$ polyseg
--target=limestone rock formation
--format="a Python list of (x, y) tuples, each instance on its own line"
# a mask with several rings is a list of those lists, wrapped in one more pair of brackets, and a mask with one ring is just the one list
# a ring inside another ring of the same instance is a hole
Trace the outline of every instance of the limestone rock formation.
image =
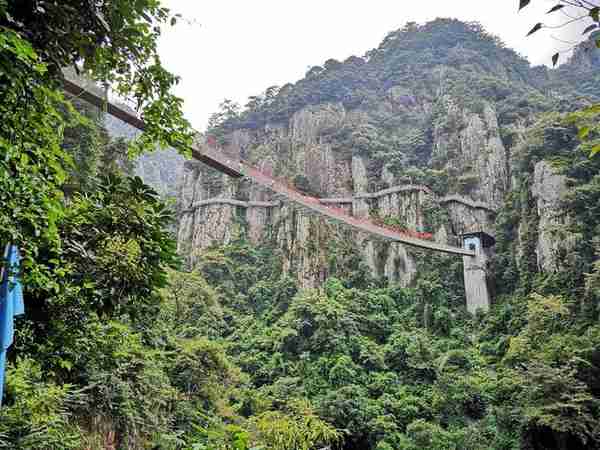
[[(261, 104), (219, 125), (216, 130), (227, 153), (238, 157), (271, 176), (286, 180), (301, 191), (361, 218), (368, 218), (419, 232), (428, 232), (438, 241), (460, 246), (460, 234), (482, 230), (494, 236), (498, 213), (505, 210), (508, 197), (523, 186), (530, 190), (525, 197), (537, 202), (538, 221), (530, 234), (537, 236), (535, 252), (540, 271), (556, 267), (558, 247), (564, 248), (552, 230), (555, 225), (565, 225), (569, 219), (562, 214), (560, 198), (565, 189), (564, 181), (541, 157), (531, 175), (536, 181), (526, 185), (518, 184), (531, 170), (516, 165), (520, 136), (535, 122), (537, 115), (565, 104), (578, 93), (559, 72), (551, 73), (542, 68), (531, 68), (526, 61), (475, 25), (441, 19), (421, 27), (412, 25), (390, 34), (378, 48), (361, 57), (310, 72), (295, 85), (287, 85), (274, 96), (265, 94)], [(284, 256), (286, 270), (297, 277), (303, 286), (313, 286), (336, 270), (328, 258), (331, 248), (351, 244), (373, 275), (410, 286), (427, 256), (398, 244), (382, 244), (363, 234), (351, 232), (287, 206), (265, 189), (218, 175), (197, 164), (186, 163), (180, 177), (178, 204), (180, 224), (178, 236), (179, 250), (194, 263), (195, 256), (214, 243), (225, 243), (241, 235), (279, 249)], [(523, 238), (514, 243), (516, 255), (523, 253)], [(551, 91), (561, 85), (565, 93), (559, 100)]]
[(564, 196), (567, 191), (566, 177), (561, 174), (546, 161), (541, 161), (535, 164), (534, 179), (531, 191), (536, 203), (538, 221), (538, 237), (536, 247), (538, 269), (545, 272), (553, 272), (560, 269), (562, 262), (561, 254), (566, 254), (576, 244), (576, 238), (567, 231), (570, 218), (565, 212), (563, 206)]
[[(339, 149), (324, 141), (323, 135), (345, 127), (355, 127), (359, 119), (339, 104), (324, 104), (307, 107), (295, 113), (284, 127), (269, 124), (259, 131), (237, 130), (231, 136), (228, 151), (238, 153), (264, 172), (295, 182), (297, 187), (347, 210), (357, 217), (390, 218), (410, 230), (431, 232), (438, 240), (458, 244), (457, 236), (460, 232), (492, 228), (494, 209), (500, 202), (506, 181), (506, 153), (498, 137), (497, 119), (491, 106), (486, 111), (485, 116), (468, 116), (470, 127), (461, 135), (454, 135), (463, 153), (462, 158), (451, 162), (459, 166), (474, 157), (478, 165), (477, 175), (480, 187), (474, 196), (440, 197), (427, 187), (400, 183), (378, 191), (368, 191), (385, 177), (388, 185), (393, 183), (393, 174), (386, 170), (378, 177), (369, 172), (370, 158), (353, 153), (351, 148)], [(264, 206), (260, 202), (276, 202), (270, 192), (216, 174), (196, 163), (186, 163), (179, 189), (180, 228), (178, 238), (180, 251), (190, 257), (193, 264), (196, 254), (214, 243), (226, 243), (245, 231), (254, 242), (271, 241), (285, 254), (286, 269), (298, 276), (303, 286), (312, 286), (328, 275), (327, 246), (345, 233), (337, 226), (325, 223), (320, 218), (308, 217), (286, 205)], [(383, 244), (371, 241), (371, 237), (357, 233), (353, 238), (367, 265), (376, 276), (384, 276), (403, 285), (410, 285), (417, 271), (417, 264), (410, 250), (399, 244)], [(241, 200), (237, 206), (221, 203), (201, 203), (206, 200), (224, 198)], [(476, 152), (479, 145), (484, 151)]]

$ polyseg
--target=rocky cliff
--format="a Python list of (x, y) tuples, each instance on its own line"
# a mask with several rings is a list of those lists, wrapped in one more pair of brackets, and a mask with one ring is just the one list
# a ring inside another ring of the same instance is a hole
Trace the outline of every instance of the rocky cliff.
[[(483, 230), (495, 236), (497, 213), (506, 207), (507, 195), (523, 186), (522, 170), (515, 161), (538, 115), (564, 106), (575, 93), (563, 82), (564, 94), (559, 100), (553, 92), (560, 80), (544, 69), (530, 67), (528, 63), (477, 26), (450, 20), (439, 20), (422, 26), (410, 25), (389, 35), (379, 48), (360, 58), (353, 57), (342, 63), (332, 60), (310, 70), (305, 79), (294, 85), (286, 85), (274, 95), (272, 90), (238, 117), (229, 117), (208, 133), (217, 136), (221, 146), (265, 172), (292, 181), (297, 188), (361, 217), (367, 216), (415, 231), (430, 232), (440, 242), (460, 244), (460, 233)], [(302, 213), (272, 197), (269, 191), (220, 175), (199, 163), (186, 161), (180, 179), (178, 201), (180, 224), (178, 234), (179, 249), (193, 263), (204, 249), (245, 236), (278, 249), (284, 256), (286, 270), (298, 277), (303, 286), (314, 286), (337, 270), (336, 249), (347, 248), (359, 256), (373, 274), (407, 286), (413, 282), (421, 264), (433, 256), (396, 244), (384, 244)], [(561, 210), (561, 197), (566, 192), (565, 178), (542, 160), (532, 166), (531, 181), (526, 187), (535, 207), (536, 261), (542, 271), (555, 266), (559, 248), (568, 245), (550, 231), (569, 222)], [(518, 242), (513, 250), (524, 258), (522, 247)]]
[[(133, 174), (142, 178), (144, 182), (151, 186), (162, 196), (166, 198), (175, 199), (178, 192), (178, 183), (185, 158), (172, 149), (160, 150), (158, 148), (155, 152), (143, 154), (133, 162), (132, 167)], [(85, 108), (94, 113), (94, 120), (98, 120), (112, 139), (122, 139), (126, 141), (131, 141), (141, 133), (141, 131), (111, 115), (105, 113), (92, 105), (86, 104)], [(63, 74), (66, 78), (92, 92), (96, 95), (104, 98), (106, 92), (92, 80), (76, 73), (72, 68), (63, 69)], [(136, 112), (124, 104), (118, 104), (122, 108), (128, 111), (135, 116)]]
[[(172, 149), (167, 149), (163, 150), (157, 149), (155, 152), (143, 154), (134, 161), (133, 173), (143, 179), (145, 183), (151, 186), (162, 196), (166, 198), (176, 199), (178, 192), (178, 184), (185, 158)], [(114, 138), (121, 138), (126, 140), (130, 140), (136, 137), (140, 132), (131, 126), (109, 115), (105, 115), (104, 120), (104, 125), (110, 135)]]

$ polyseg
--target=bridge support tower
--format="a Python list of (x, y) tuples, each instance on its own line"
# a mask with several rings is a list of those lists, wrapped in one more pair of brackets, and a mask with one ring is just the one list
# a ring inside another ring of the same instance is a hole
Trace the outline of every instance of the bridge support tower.
[(464, 233), (462, 236), (464, 248), (475, 252), (475, 256), (463, 256), (464, 279), (467, 308), (469, 312), (473, 314), (480, 310), (485, 312), (489, 311), (491, 301), (490, 290), (488, 286), (487, 273), (487, 263), (489, 259), (491, 247), (495, 244), (495, 238), (484, 232)]

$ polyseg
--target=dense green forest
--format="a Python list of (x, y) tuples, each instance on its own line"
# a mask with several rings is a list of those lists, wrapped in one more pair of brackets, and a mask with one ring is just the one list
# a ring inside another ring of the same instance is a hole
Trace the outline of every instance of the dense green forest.
[[(339, 100), (351, 108), (372, 109), (391, 85), (410, 82), (412, 95), (427, 99), (437, 78), (433, 66), (457, 67), (448, 71), (446, 88), (477, 110), (481, 96), (499, 101), (499, 120), (515, 130), (502, 139), (522, 142), (514, 156), (518, 179), (496, 220), (497, 249), (492, 265), (497, 297), (490, 313), (471, 316), (465, 310), (461, 260), (434, 255), (427, 258), (411, 288), (402, 288), (369, 276), (353, 244), (332, 249), (330, 278), (316, 289), (302, 290), (282, 267), (282, 257), (274, 246), (252, 244), (244, 238), (205, 250), (193, 268), (183, 264), (170, 229), (176, 219), (173, 207), (131, 173), (128, 145), (107, 135), (100, 114), (81, 103), (64, 101), (56, 69), (84, 57), (96, 79), (117, 82), (141, 101), (150, 130), (135, 146), (138, 151), (157, 141), (186, 149), (191, 135), (180, 111), (180, 100), (165, 94), (175, 81), (155, 59), (155, 36), (144, 15), (165, 24), (172, 17), (154, 1), (111, 1), (100, 18), (94, 8), (80, 14), (75, 1), (57, 7), (53, 2), (26, 2), (28, 6), (0, 0), (0, 209), (0, 232), (23, 249), (26, 316), (18, 320), (15, 344), (10, 350), (5, 396), (0, 412), (0, 449), (314, 450), (598, 449), (600, 441), (600, 158), (588, 158), (591, 142), (580, 143), (571, 112), (597, 99), (591, 93), (597, 70), (578, 71), (566, 65), (556, 73), (534, 68), (476, 25), (444, 20), (421, 26), (411, 24), (392, 34), (369, 55), (312, 69), (304, 80), (256, 98), (242, 113), (233, 107), (214, 117), (211, 131), (225, 140), (227, 130), (277, 121), (308, 104)], [(575, 237), (575, 245), (558, 272), (542, 273), (535, 263), (536, 216), (529, 189), (534, 162), (548, 158), (569, 180), (566, 208), (572, 218), (561, 231)], [(336, 140), (351, 139), (351, 146), (380, 160), (397, 157), (397, 171), (415, 170), (445, 193), (450, 181), (427, 168), (431, 129), (407, 142), (397, 142), (401, 129), (386, 121), (387, 127), (333, 131)], [(68, 29), (72, 47), (52, 38), (54, 25)], [(122, 57), (138, 59), (140, 79)], [(587, 109), (585, 119), (595, 123), (599, 111)], [(48, 9), (45, 19), (29, 3)], [(64, 20), (82, 19), (68, 28)]]

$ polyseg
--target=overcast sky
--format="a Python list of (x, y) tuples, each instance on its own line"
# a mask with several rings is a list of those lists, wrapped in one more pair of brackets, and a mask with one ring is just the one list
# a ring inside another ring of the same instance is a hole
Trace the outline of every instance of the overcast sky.
[(524, 37), (535, 23), (545, 19), (544, 12), (555, 4), (557, 0), (537, 0), (518, 14), (517, 9), (518, 0), (428, 0), (423, 1), (403, 0), (277, 0), (222, 0), (204, 1), (182, 0), (164, 0), (165, 5), (182, 14), (190, 23), (180, 23), (176, 27), (165, 30), (161, 43), (160, 52), (166, 66), (183, 79), (175, 92), (185, 99), (185, 113), (195, 129), (203, 130), (211, 113), (215, 112), (223, 99), (228, 98), (244, 104), (249, 96), (259, 94), (270, 86), (299, 81), (311, 66), (323, 64), (329, 58), (343, 60), (352, 55), (362, 55), (379, 44), (388, 32), (398, 29), (410, 21), (421, 23), (440, 17), (452, 17), (467, 21), (478, 21), (490, 32), (497, 35), (507, 44), (535, 64), (547, 63), (555, 47), (569, 47), (552, 39), (546, 30), (528, 38)]

